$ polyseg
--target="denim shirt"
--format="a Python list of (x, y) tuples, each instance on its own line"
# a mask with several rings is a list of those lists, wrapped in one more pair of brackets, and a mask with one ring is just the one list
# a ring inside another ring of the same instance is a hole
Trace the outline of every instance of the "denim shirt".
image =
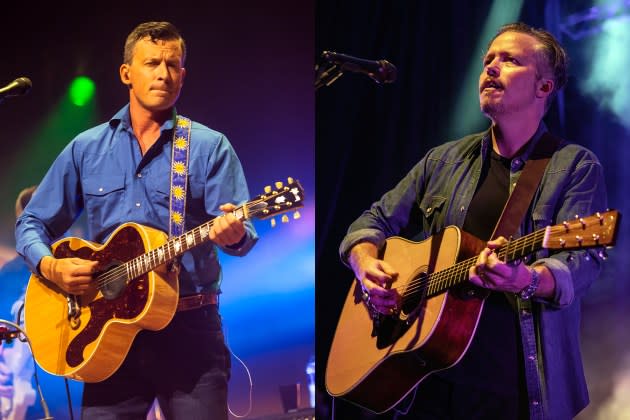
[[(554, 296), (547, 300), (537, 299), (530, 301), (516, 300), (522, 339), (525, 371), (531, 419), (571, 419), (589, 403), (579, 346), (580, 300), (600, 272), (601, 260), (595, 249), (551, 253), (544, 250), (527, 260), (534, 265), (544, 265), (553, 275), (556, 283)], [(467, 210), (477, 186), (491, 143), (490, 132), (486, 131), (438, 146), (429, 151), (394, 188), (384, 195), (352, 223), (340, 246), (340, 257), (346, 265), (349, 251), (357, 243), (367, 241), (381, 247), (389, 236), (401, 236), (413, 240), (424, 240), (450, 225), (463, 226)], [(515, 237), (572, 219), (577, 215), (588, 216), (607, 209), (607, 201), (603, 169), (597, 157), (589, 150), (581, 146), (562, 141), (558, 149), (551, 158), (521, 226)], [(543, 134), (548, 130), (542, 122), (523, 153), (511, 159), (510, 189), (514, 188), (526, 161)]]
[[(109, 121), (81, 133), (67, 145), (54, 162), (16, 224), (16, 250), (23, 256), (32, 271), (36, 272), (38, 263), (45, 255), (51, 255), (50, 244), (65, 233), (83, 210), (87, 212), (87, 230), (85, 239), (103, 244), (110, 234), (123, 223), (134, 222), (168, 233), (173, 119), (166, 120), (160, 129), (160, 138), (143, 156), (131, 126), (129, 108), (127, 104)], [(240, 205), (249, 199), (248, 188), (239, 159), (225, 135), (192, 121), (185, 222), (185, 230), (190, 230), (221, 214), (219, 205), (230, 202)], [(188, 251), (181, 256), (179, 277), (181, 296), (205, 291), (220, 291), (221, 270), (215, 245), (209, 241)], [(256, 242), (257, 236), (252, 223), (245, 221), (246, 235), (243, 241), (235, 247), (222, 247), (227, 254), (240, 256), (246, 254)]]

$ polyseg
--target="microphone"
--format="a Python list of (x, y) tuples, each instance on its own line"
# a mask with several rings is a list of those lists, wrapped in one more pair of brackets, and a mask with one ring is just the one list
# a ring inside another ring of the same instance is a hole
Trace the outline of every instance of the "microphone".
[(321, 57), (329, 62), (340, 65), (341, 69), (342, 70), (366, 74), (378, 83), (391, 83), (396, 80), (397, 70), (395, 66), (386, 60), (378, 60), (376, 61), (363, 59), (347, 55), (329, 51), (324, 51)]
[(19, 96), (23, 95), (29, 92), (32, 86), (32, 83), (30, 79), (25, 77), (21, 77), (16, 79), (12, 82), (5, 86), (0, 89), (0, 100), (6, 97)]

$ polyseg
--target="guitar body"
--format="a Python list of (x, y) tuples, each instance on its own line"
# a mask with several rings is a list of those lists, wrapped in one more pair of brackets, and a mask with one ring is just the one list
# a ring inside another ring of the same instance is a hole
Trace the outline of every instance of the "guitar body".
[[(75, 316), (69, 316), (68, 295), (48, 280), (32, 275), (27, 286), (25, 302), (25, 328), (32, 345), (34, 357), (41, 368), (49, 373), (87, 382), (99, 382), (111, 376), (123, 362), (137, 333), (142, 329), (157, 330), (164, 328), (170, 321), (176, 311), (179, 293), (178, 277), (163, 264), (155, 269), (123, 283), (121, 292), (115, 297), (105, 298), (100, 289), (77, 297), (78, 311)], [(106, 272), (166, 242), (168, 236), (159, 230), (133, 223), (126, 223), (117, 228), (106, 243), (101, 245), (73, 237), (60, 240), (53, 245), (52, 250), (56, 258), (76, 257), (100, 262), (98, 272)]]
[[(346, 298), (330, 351), (326, 372), (326, 388), (333, 397), (341, 397), (377, 413), (389, 410), (405, 397), (412, 389), (431, 373), (453, 366), (462, 358), (473, 337), (487, 293), (464, 285), (434, 296), (419, 300), (415, 305), (404, 305), (399, 317), (380, 316), (380, 322), (373, 321), (367, 306), (361, 298), (361, 289), (356, 280)], [(382, 258), (400, 273), (392, 284), (404, 296), (405, 290), (416, 287), (417, 279), (424, 274), (436, 272), (451, 266), (458, 261), (475, 255), (483, 249), (485, 243), (451, 225), (441, 233), (421, 242), (412, 242), (395, 236), (387, 240)]]

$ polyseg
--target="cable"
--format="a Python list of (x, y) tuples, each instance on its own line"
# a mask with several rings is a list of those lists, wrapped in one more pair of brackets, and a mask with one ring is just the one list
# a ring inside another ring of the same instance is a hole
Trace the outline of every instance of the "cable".
[[(243, 414), (240, 415), (233, 412), (229, 405), (228, 401), (228, 410), (230, 414), (237, 418), (245, 418), (251, 414), (252, 408), (253, 381), (249, 370), (246, 364), (233, 352), (228, 343), (227, 334), (226, 332), (225, 337), (225, 343), (226, 347), (230, 353), (234, 356), (234, 358), (240, 362), (244, 368), (248, 378), (249, 386), (249, 405), (247, 411)], [(224, 328), (226, 331), (228, 329)]]
[(65, 376), (64, 379), (64, 380), (66, 391), (68, 406), (68, 408), (70, 416), (70, 420), (74, 420), (71, 398), (70, 391), (69, 387), (68, 380)]
[[(50, 414), (47, 404), (45, 400), (40, 386), (39, 379), (37, 373), (37, 366), (35, 362), (34, 357), (31, 357), (34, 368), (33, 374), (35, 381), (36, 388), (40, 398), (40, 402), (44, 411), (45, 416), (43, 420), (53, 420), (53, 418)], [(22, 337), (18, 337), (19, 340), (27, 343), (32, 356), (33, 354), (32, 345), (25, 331), (17, 324), (7, 320), (0, 319), (0, 323), (3, 323), (17, 329), (21, 333)]]

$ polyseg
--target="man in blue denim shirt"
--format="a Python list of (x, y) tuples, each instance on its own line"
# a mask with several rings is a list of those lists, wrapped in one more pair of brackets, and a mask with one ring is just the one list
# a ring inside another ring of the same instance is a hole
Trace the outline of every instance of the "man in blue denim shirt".
[[(24, 257), (30, 268), (67, 293), (80, 295), (93, 288), (92, 275), (96, 262), (75, 258), (53, 258), (49, 247), (51, 242), (63, 235), (81, 212), (87, 211), (87, 240), (103, 243), (118, 226), (126, 222), (134, 222), (169, 232), (169, 210), (175, 104), (184, 82), (186, 52), (185, 43), (177, 29), (169, 22), (148, 22), (139, 25), (128, 35), (124, 50), (124, 61), (119, 70), (121, 81), (129, 90), (129, 103), (109, 121), (80, 134), (59, 154), (16, 226), (17, 251)], [(192, 121), (188, 164), (185, 226), (189, 230), (216, 217), (207, 235), (211, 240), (183, 254), (179, 265), (180, 297), (177, 313), (167, 327), (157, 332), (144, 330), (139, 333), (120, 368), (103, 382), (85, 384), (82, 405), (82, 418), (144, 418), (156, 397), (166, 418), (227, 419), (227, 383), (230, 372), (230, 356), (225, 346), (218, 309), (221, 275), (216, 246), (232, 255), (244, 256), (258, 239), (252, 225), (237, 218), (233, 213), (234, 208), (250, 199), (241, 163), (224, 135)]]
[[(488, 46), (479, 80), (480, 109), (491, 121), (490, 129), (432, 149), (395, 188), (388, 192), (352, 224), (340, 247), (341, 258), (350, 265), (376, 311), (388, 315), (399, 308), (400, 297), (395, 287), (397, 268), (378, 258), (378, 251), (387, 237), (399, 235), (422, 240), (453, 224), (485, 240), (489, 239), (503, 207), (533, 149), (547, 130), (542, 120), (558, 90), (566, 83), (567, 54), (550, 33), (519, 23), (502, 26)], [(431, 375), (419, 385), (409, 418), (514, 419), (570, 419), (589, 403), (579, 346), (580, 300), (600, 271), (600, 261), (596, 252), (587, 250), (551, 254), (541, 252), (527, 263), (509, 264), (500, 261), (493, 250), (507, 242), (503, 237), (489, 242), (469, 271), (469, 282), (490, 291), (473, 339), (464, 356), (454, 367)], [(583, 147), (562, 141), (550, 161), (517, 236), (571, 219), (576, 215), (590, 215), (607, 207), (603, 168), (594, 154)]]

